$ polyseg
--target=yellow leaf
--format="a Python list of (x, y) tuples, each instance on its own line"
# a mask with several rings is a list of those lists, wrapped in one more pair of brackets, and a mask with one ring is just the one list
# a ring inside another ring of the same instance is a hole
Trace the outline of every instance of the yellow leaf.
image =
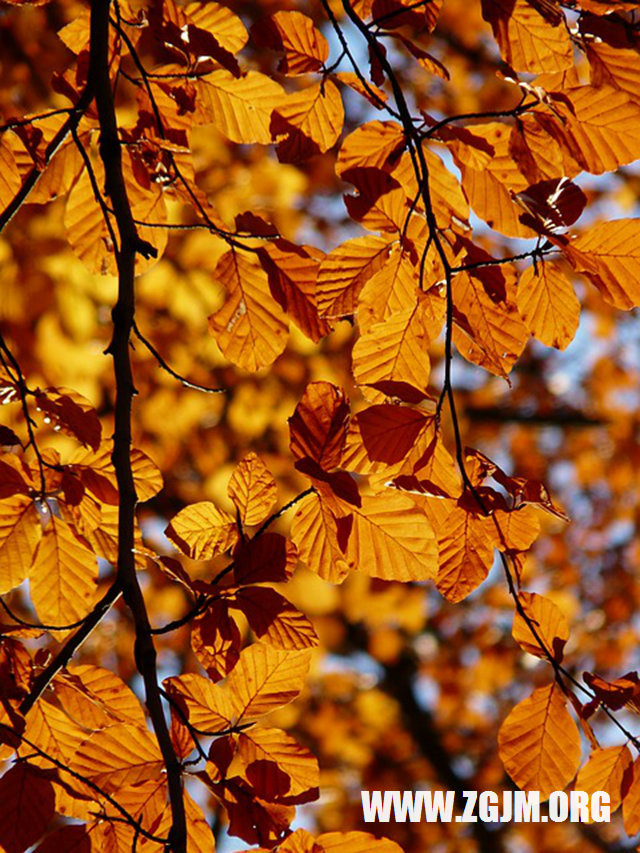
[(471, 139), (463, 143), (457, 139), (449, 143), (456, 163), (461, 171), (463, 189), (474, 211), (492, 228), (507, 236), (529, 238), (536, 236), (533, 230), (521, 224), (519, 219), (521, 211), (513, 202), (511, 194), (525, 190), (528, 184), (509, 151), (510, 129), (507, 125), (495, 122), (473, 126)]
[(263, 269), (245, 255), (232, 250), (223, 255), (216, 268), (215, 278), (225, 285), (228, 295), (224, 306), (209, 318), (209, 325), (223, 354), (236, 365), (250, 371), (256, 371), (272, 363), (285, 348), (288, 334), (285, 314), (270, 294), (266, 274)]
[(380, 169), (394, 165), (405, 145), (405, 136), (402, 126), (394, 121), (373, 121), (364, 124), (348, 135), (342, 143), (335, 166), (336, 174), (341, 177), (345, 171), (358, 166), (362, 166)]
[(140, 702), (133, 692), (118, 676), (106, 669), (85, 663), (84, 665), (71, 665), (54, 680), (56, 698), (71, 718), (88, 729), (104, 728), (115, 723), (132, 723), (143, 727), (146, 723), (146, 717)]
[(238, 538), (238, 532), (233, 518), (211, 502), (203, 501), (188, 506), (177, 514), (166, 528), (166, 534), (183, 553), (195, 560), (208, 560), (223, 553), (233, 546)]
[(124, 786), (161, 778), (164, 770), (164, 763), (156, 741), (146, 727), (127, 724), (118, 724), (95, 732), (81, 744), (71, 764), (71, 768), (85, 776), (107, 792), (113, 792)]
[(624, 825), (624, 829), (628, 836), (635, 836), (640, 830), (640, 759), (636, 759), (633, 765), (632, 777), (631, 782), (622, 802)]
[(217, 129), (233, 142), (248, 144), (252, 143), (267, 144), (271, 142), (270, 124), (272, 111), (282, 101), (283, 91), (281, 86), (267, 76), (256, 71), (248, 71), (244, 76), (237, 78), (227, 70), (218, 69), (195, 83), (204, 107), (208, 110)]
[(291, 702), (302, 691), (312, 655), (310, 650), (282, 651), (260, 643), (255, 643), (243, 650), (238, 663), (227, 679), (226, 684), (233, 704), (235, 719), (239, 721), (245, 721), (262, 715)]
[(362, 507), (349, 507), (353, 514), (353, 526), (348, 539), (346, 555), (352, 568), (374, 577), (395, 581), (426, 580), (436, 576), (438, 561), (438, 553), (435, 535), (427, 516), (410, 498), (392, 490), (388, 490), (385, 494), (362, 496)]
[(640, 157), (640, 106), (630, 94), (607, 85), (597, 86), (580, 86), (564, 90), (554, 101), (554, 108), (559, 113), (560, 119), (546, 115), (545, 119), (538, 115), (545, 128), (568, 152), (585, 171), (595, 174), (616, 170), (619, 166), (628, 164)]
[[(64, 214), (64, 221), (68, 240), (75, 253), (82, 261), (90, 272), (103, 275), (115, 275), (117, 271), (115, 259), (114, 246), (102, 210), (95, 197), (86, 167), (82, 170), (68, 196)], [(98, 161), (93, 162), (96, 172), (96, 179), (99, 184), (104, 182), (104, 175)], [(113, 218), (111, 218), (112, 225), (117, 232)]]
[(536, 266), (528, 267), (520, 278), (518, 284), (516, 302), (518, 310), (531, 334), (548, 346), (565, 349), (573, 339), (578, 328), (580, 313), (580, 304), (570, 282), (554, 262), (539, 262)]
[(330, 509), (317, 493), (305, 497), (298, 505), (292, 522), (291, 536), (297, 547), (300, 559), (313, 571), (323, 578), (333, 583), (340, 583), (348, 574), (349, 566), (344, 553), (339, 547), (336, 520)]
[(573, 47), (562, 13), (557, 9), (559, 20), (551, 22), (544, 17), (526, 0), (484, 0), (483, 5), (483, 17), (490, 23), (504, 59), (514, 70), (537, 73), (541, 71), (554, 72), (570, 67), (573, 63)]
[[(316, 799), (319, 782), (319, 772), (317, 760), (307, 749), (296, 742), (294, 738), (277, 728), (254, 727), (238, 735), (238, 755), (246, 768), (258, 761), (263, 765), (255, 770), (251, 782), (261, 790), (276, 789), (284, 797), (298, 797), (307, 792), (307, 799)], [(278, 783), (272, 782), (270, 777), (283, 772), (289, 777), (288, 790), (280, 792)], [(257, 786), (255, 772), (264, 777)], [(298, 802), (305, 801), (299, 798)]]
[(272, 509), (277, 499), (277, 486), (272, 474), (268, 470), (261, 459), (252, 451), (241, 460), (235, 470), (228, 484), (228, 493), (238, 510), (243, 524), (250, 526), (260, 524), (267, 516)]
[(390, 396), (402, 396), (401, 389), (405, 385), (417, 390), (421, 396), (425, 396), (430, 374), (430, 363), (428, 353), (429, 340), (426, 326), (417, 302), (414, 307), (393, 314), (383, 322), (374, 324), (357, 342), (352, 352), (354, 376), (357, 383), (371, 386)]
[(612, 814), (619, 807), (622, 800), (622, 788), (626, 773), (633, 763), (629, 748), (625, 745), (595, 749), (593, 750), (586, 764), (580, 769), (575, 784), (576, 790), (581, 790), (586, 792), (590, 795), (597, 791), (604, 791), (610, 796), (610, 809)]
[(282, 162), (295, 163), (319, 153), (323, 153), (333, 146), (341, 133), (344, 120), (344, 112), (340, 92), (331, 80), (327, 79), (321, 84), (316, 84), (288, 95), (275, 108), (271, 122), (271, 132), (277, 144), (278, 157)]
[(76, 621), (87, 615), (95, 598), (98, 569), (96, 556), (76, 535), (71, 527), (64, 521), (50, 514), (49, 521), (38, 546), (33, 565), (29, 574), (32, 599), (40, 620), (44, 623), (62, 626)]
[(450, 601), (457, 602), (467, 597), (486, 577), (492, 565), (494, 546), (491, 535), (491, 520), (471, 513), (461, 506), (456, 506), (450, 513), (439, 532), (439, 567), (436, 583), (438, 590)]
[(576, 724), (566, 708), (566, 700), (556, 683), (536, 689), (532, 695), (517, 705), (503, 722), (498, 735), (499, 753), (506, 770), (517, 785), (524, 790), (539, 790), (543, 800), (548, 798), (551, 792), (563, 789), (574, 776), (579, 767), (581, 755), (580, 735)]
[(494, 301), (485, 289), (479, 279), (465, 272), (454, 276), (452, 287), (455, 308), (453, 338), (457, 348), (465, 358), (497, 375), (506, 377), (522, 352), (528, 339), (528, 332), (521, 319), (514, 304), (510, 301)]
[[(566, 617), (553, 601), (541, 595), (520, 591), (518, 596), (528, 620), (534, 627), (538, 636), (554, 659), (558, 661), (562, 660), (563, 648), (569, 636), (569, 627)], [(546, 658), (545, 652), (540, 647), (527, 621), (517, 610), (514, 616), (512, 635), (523, 650), (537, 657)]]
[(248, 41), (248, 33), (240, 18), (228, 8), (210, 0), (206, 2), (193, 2), (189, 3), (181, 9), (188, 19), (198, 27), (212, 33), (220, 45), (232, 54), (239, 52)]
[(17, 494), (0, 502), (0, 595), (20, 585), (30, 571), (35, 551), (41, 536), (42, 529), (33, 500), (24, 495)]
[(295, 76), (320, 71), (329, 55), (329, 44), (308, 16), (296, 11), (279, 11), (266, 20), (259, 21), (252, 31), (256, 44), (260, 47), (264, 46), (284, 51), (284, 56), (277, 69), (287, 75)]
[(318, 271), (317, 296), (318, 311), (322, 317), (340, 317), (355, 314), (358, 296), (367, 281), (385, 264), (391, 248), (388, 240), (380, 237), (368, 236), (348, 240), (328, 254), (323, 260)]
[(325, 833), (317, 837), (316, 841), (324, 853), (403, 853), (398, 844), (387, 839), (376, 838), (368, 833), (357, 831), (349, 832), (333, 832)]
[[(380, 269), (369, 278), (359, 294), (357, 310), (358, 324), (361, 334), (367, 333), (374, 322), (385, 320), (393, 314), (415, 307), (418, 293), (419, 272), (408, 254), (400, 244), (393, 244), (388, 258)], [(420, 295), (426, 298), (426, 293)]]
[(12, 148), (4, 133), (0, 139), (0, 211), (4, 210), (13, 199), (20, 188), (22, 183), (21, 178)]
[(184, 675), (165, 679), (164, 686), (173, 698), (177, 700), (185, 712), (190, 724), (198, 729), (214, 733), (228, 729), (232, 723), (234, 713), (231, 696), (225, 685), (214, 684), (210, 679), (199, 675), (189, 673)]
[(514, 510), (508, 511), (499, 509), (495, 510), (492, 516), (494, 524), (494, 543), (497, 548), (502, 551), (508, 550), (523, 551), (527, 550), (537, 538), (540, 532), (540, 525), (536, 508), (531, 505), (523, 505)]
[(573, 267), (588, 277), (598, 289), (605, 301), (622, 310), (640, 306), (640, 222), (635, 219), (622, 219), (613, 221), (597, 223), (577, 238), (563, 246), (566, 255)]

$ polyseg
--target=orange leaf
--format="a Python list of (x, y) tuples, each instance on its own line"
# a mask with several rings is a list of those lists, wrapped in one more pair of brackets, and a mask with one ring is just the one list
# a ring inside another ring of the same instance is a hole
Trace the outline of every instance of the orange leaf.
[(395, 581), (424, 580), (435, 577), (438, 563), (437, 545), (432, 527), (426, 515), (409, 497), (391, 489), (382, 494), (362, 497), (362, 507), (349, 507), (353, 513), (353, 526), (347, 542), (346, 556), (352, 568), (374, 577)]
[(284, 51), (284, 57), (278, 65), (278, 71), (293, 76), (320, 71), (329, 56), (329, 45), (322, 34), (315, 26), (310, 18), (298, 11), (280, 11), (268, 18), (259, 21), (252, 29), (252, 34), (258, 46)]
[[(538, 636), (552, 657), (558, 662), (562, 660), (564, 646), (569, 638), (569, 626), (566, 618), (554, 602), (547, 598), (538, 594), (521, 591), (518, 596), (528, 620), (534, 627)], [(527, 622), (519, 612), (515, 611), (512, 635), (523, 650), (537, 657), (546, 658), (545, 652), (540, 647)]]
[(0, 595), (20, 585), (31, 569), (35, 551), (41, 536), (42, 530), (37, 511), (32, 500), (24, 495), (16, 495), (0, 502)]
[(424, 429), (432, 423), (432, 419), (418, 410), (402, 406), (384, 405), (371, 406), (357, 414), (354, 419), (359, 427), (361, 439), (370, 460), (386, 463), (392, 465), (405, 457), (414, 445), (417, 438)]
[(551, 22), (544, 17), (526, 0), (482, 0), (482, 16), (490, 23), (504, 59), (514, 70), (537, 73), (543, 71), (560, 71), (571, 66), (573, 62), (573, 47), (562, 13), (557, 9), (557, 20)]
[(364, 124), (348, 135), (342, 143), (338, 156), (335, 169), (338, 176), (343, 176), (346, 171), (355, 167), (369, 167), (382, 170), (393, 167), (405, 146), (406, 140), (402, 126), (394, 121), (372, 121)]
[(507, 771), (515, 783), (524, 790), (539, 790), (543, 799), (548, 798), (551, 792), (563, 789), (574, 776), (580, 764), (581, 750), (579, 730), (566, 708), (566, 700), (556, 683), (536, 689), (532, 695), (518, 704), (503, 722), (498, 735), (499, 753)]
[(417, 402), (426, 397), (430, 371), (428, 330), (420, 304), (416, 303), (414, 307), (395, 313), (382, 322), (373, 324), (357, 342), (352, 352), (354, 377), (359, 384), (371, 386), (389, 396), (396, 396), (411, 402)]
[(612, 814), (619, 806), (622, 800), (622, 789), (632, 762), (630, 750), (626, 745), (602, 748), (593, 750), (586, 764), (580, 769), (575, 784), (576, 790), (586, 791), (590, 795), (597, 791), (604, 791), (610, 796), (610, 809)]
[(228, 729), (232, 723), (234, 712), (231, 696), (225, 685), (214, 685), (210, 679), (199, 675), (190, 673), (165, 679), (163, 683), (167, 691), (181, 706), (190, 724), (199, 730), (214, 733)]
[(235, 666), (239, 658), (242, 641), (240, 631), (235, 621), (229, 612), (229, 604), (223, 600), (213, 600), (204, 614), (194, 619), (191, 625), (191, 646), (198, 659), (212, 680), (216, 682), (227, 675)]
[(98, 566), (96, 556), (81, 540), (70, 525), (50, 513), (49, 521), (38, 546), (32, 567), (29, 573), (32, 599), (40, 620), (46, 624), (63, 625), (77, 621), (87, 615), (93, 603), (97, 589)]
[(233, 501), (239, 513), (243, 524), (249, 526), (260, 524), (266, 517), (272, 509), (277, 499), (277, 486), (272, 474), (268, 470), (261, 459), (253, 452), (249, 452), (238, 464), (229, 482), (227, 489), (229, 496)]
[(466, 273), (461, 273), (454, 276), (452, 287), (455, 309), (454, 341), (458, 349), (464, 357), (497, 375), (506, 377), (525, 347), (528, 337), (528, 332), (522, 321), (514, 304), (509, 300), (503, 301), (495, 300), (487, 293), (481, 279)]
[(227, 679), (226, 688), (231, 696), (235, 717), (239, 721), (247, 721), (287, 704), (295, 698), (303, 688), (311, 657), (311, 650), (282, 651), (261, 643), (255, 643), (243, 650), (238, 664)]
[(243, 587), (237, 591), (232, 606), (237, 606), (242, 610), (256, 636), (273, 646), (285, 650), (293, 650), (318, 646), (318, 638), (311, 622), (284, 597), (271, 588), (255, 587)]
[(348, 240), (328, 254), (321, 263), (318, 273), (317, 296), (318, 311), (322, 317), (341, 317), (350, 315), (355, 313), (358, 295), (366, 283), (385, 263), (391, 249), (388, 240), (380, 237), (370, 236)]
[(314, 461), (324, 470), (330, 470), (339, 465), (346, 436), (347, 424), (349, 416), (349, 405), (343, 390), (327, 382), (315, 382), (308, 385), (302, 398), (289, 420), (291, 452), (298, 461), (307, 458)]
[(190, 505), (178, 513), (166, 528), (165, 533), (180, 550), (192, 559), (199, 560), (208, 560), (223, 553), (233, 546), (238, 538), (238, 532), (233, 518), (221, 510), (212, 502), (204, 501)]
[(436, 581), (436, 588), (450, 601), (457, 602), (467, 597), (486, 577), (492, 565), (494, 546), (491, 536), (491, 520), (471, 513), (461, 506), (455, 506), (451, 512), (446, 516), (446, 520), (439, 532), (439, 568)]
[(554, 262), (539, 262), (537, 268), (531, 265), (521, 276), (518, 283), (516, 303), (518, 310), (530, 332), (544, 344), (564, 350), (573, 339), (578, 328), (580, 313), (580, 304), (570, 282)]
[(126, 724), (118, 724), (98, 731), (84, 741), (75, 755), (71, 765), (72, 769), (82, 774), (108, 792), (116, 791), (124, 786), (161, 778), (164, 768), (164, 763), (155, 739), (146, 727)]
[(624, 219), (614, 221), (597, 223), (573, 241), (561, 244), (568, 259), (574, 268), (588, 277), (598, 289), (605, 301), (621, 309), (628, 309), (640, 305), (640, 222), (635, 219)]
[(270, 122), (273, 109), (282, 102), (283, 92), (281, 86), (267, 76), (257, 71), (249, 71), (237, 79), (229, 70), (219, 69), (198, 80), (196, 84), (204, 109), (208, 111), (217, 129), (233, 142), (248, 144), (252, 143), (267, 144), (271, 142)]
[(223, 354), (236, 365), (253, 372), (272, 363), (285, 348), (288, 334), (285, 315), (270, 293), (265, 272), (258, 264), (244, 254), (231, 250), (224, 254), (216, 267), (215, 276), (226, 288), (228, 296), (224, 306), (209, 318), (209, 325)]
[(251, 784), (258, 796), (268, 800), (289, 803), (304, 803), (318, 798), (319, 772), (317, 760), (308, 750), (300, 745), (290, 736), (276, 728), (254, 727), (238, 735), (238, 757), (244, 765), (243, 775)]
[(275, 107), (270, 125), (279, 160), (288, 163), (295, 163), (326, 151), (334, 145), (341, 133), (344, 119), (344, 112), (340, 92), (332, 81), (328, 79), (322, 83), (316, 84), (289, 95)]
[(401, 849), (398, 844), (387, 839), (376, 838), (368, 833), (357, 831), (349, 832), (333, 832), (325, 833), (317, 837), (316, 841), (324, 853), (402, 853)]
[(628, 836), (635, 836), (640, 830), (640, 759), (636, 759), (632, 766), (631, 779), (628, 790), (623, 795), (622, 806), (623, 810), (624, 828)]
[(344, 551), (340, 546), (338, 538), (338, 522), (327, 503), (317, 494), (312, 494), (305, 497), (298, 505), (291, 525), (291, 536), (297, 547), (300, 558), (310, 570), (332, 583), (341, 583), (349, 572), (349, 566)]

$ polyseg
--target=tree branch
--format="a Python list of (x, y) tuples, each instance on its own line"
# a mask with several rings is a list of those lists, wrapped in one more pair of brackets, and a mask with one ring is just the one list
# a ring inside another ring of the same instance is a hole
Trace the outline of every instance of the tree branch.
[(135, 393), (130, 360), (130, 338), (134, 320), (135, 305), (134, 282), (136, 253), (151, 257), (155, 250), (139, 238), (133, 218), (123, 173), (121, 150), (109, 71), (109, 3), (105, 0), (91, 0), (89, 76), (95, 91), (100, 128), (100, 153), (105, 169), (105, 190), (111, 201), (119, 233), (119, 245), (116, 251), (118, 274), (118, 298), (112, 313), (113, 323), (113, 336), (107, 351), (113, 356), (116, 387), (114, 448), (112, 456), (119, 492), (117, 575), (124, 599), (133, 616), (136, 635), (134, 651), (136, 664), (144, 682), (145, 700), (166, 768), (172, 819), (167, 848), (175, 853), (186, 853), (186, 819), (182, 788), (181, 767), (172, 745), (157, 680), (156, 653), (145, 603), (136, 573), (134, 549), (134, 524), (137, 499), (130, 458), (132, 400)]

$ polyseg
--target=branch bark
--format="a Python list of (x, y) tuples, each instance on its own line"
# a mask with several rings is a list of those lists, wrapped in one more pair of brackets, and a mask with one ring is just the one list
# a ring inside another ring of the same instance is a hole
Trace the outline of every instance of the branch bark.
[(136, 254), (151, 255), (154, 249), (139, 238), (134, 221), (123, 174), (121, 152), (115, 108), (109, 73), (109, 0), (91, 0), (89, 79), (94, 90), (100, 128), (100, 154), (105, 170), (105, 192), (110, 198), (118, 229), (119, 245), (116, 250), (118, 277), (118, 299), (112, 312), (113, 336), (107, 351), (113, 356), (116, 385), (114, 448), (112, 458), (119, 490), (117, 578), (123, 597), (133, 616), (136, 637), (134, 651), (136, 664), (144, 683), (146, 704), (166, 769), (172, 820), (167, 849), (176, 853), (186, 853), (186, 821), (182, 787), (182, 768), (173, 748), (166, 720), (157, 678), (156, 653), (145, 603), (136, 573), (134, 549), (135, 510), (137, 499), (130, 458), (132, 401), (135, 393), (130, 358), (130, 338), (134, 323), (135, 307), (134, 279)]

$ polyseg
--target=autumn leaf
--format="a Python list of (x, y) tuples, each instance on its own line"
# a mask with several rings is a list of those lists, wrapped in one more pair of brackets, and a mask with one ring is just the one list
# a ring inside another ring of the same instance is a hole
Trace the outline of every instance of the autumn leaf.
[(243, 524), (251, 526), (261, 523), (272, 509), (277, 497), (277, 487), (273, 477), (262, 461), (255, 453), (251, 452), (240, 461), (229, 482), (228, 492), (238, 511)]
[(255, 371), (272, 363), (286, 346), (287, 328), (282, 311), (269, 292), (266, 275), (263, 270), (244, 255), (232, 250), (223, 255), (216, 268), (215, 276), (226, 288), (228, 297), (223, 307), (209, 318), (209, 325), (221, 350), (228, 359), (247, 370)]
[(166, 534), (183, 553), (195, 560), (208, 560), (230, 549), (238, 539), (238, 532), (234, 519), (211, 502), (200, 502), (191, 505), (180, 511), (172, 520), (165, 530)]
[[(543, 659), (548, 651), (557, 662), (562, 659), (564, 646), (569, 638), (569, 627), (566, 617), (553, 601), (541, 595), (522, 591), (518, 596), (523, 612), (517, 610), (514, 617), (513, 636), (523, 650)], [(542, 649), (539, 643), (538, 638), (544, 644)]]
[(257, 45), (285, 52), (277, 70), (288, 75), (301, 75), (321, 70), (329, 55), (329, 46), (325, 38), (317, 29), (310, 18), (298, 11), (280, 11), (268, 18), (260, 21), (251, 30)]
[(40, 838), (54, 816), (54, 792), (50, 781), (35, 768), (26, 763), (19, 763), (7, 771), (0, 781), (0, 831), (3, 849), (7, 853), (22, 853)]
[(291, 453), (298, 460), (311, 459), (325, 470), (330, 470), (339, 464), (345, 439), (349, 412), (348, 401), (342, 389), (325, 382), (317, 382), (309, 385), (289, 421)]
[(570, 242), (563, 245), (567, 258), (575, 269), (585, 275), (598, 289), (605, 300), (617, 308), (628, 309), (640, 304), (640, 278), (637, 271), (637, 259), (640, 255), (640, 227), (636, 219), (625, 219), (612, 222), (600, 223)]
[(34, 605), (43, 623), (62, 627), (86, 616), (95, 598), (98, 569), (96, 556), (66, 522), (51, 514), (40, 541), (29, 574)]
[(327, 255), (321, 263), (318, 273), (317, 296), (318, 311), (322, 317), (339, 317), (353, 314), (356, 309), (358, 296), (365, 284), (385, 263), (391, 247), (388, 241), (381, 237), (370, 236), (363, 238), (357, 238), (347, 241)]
[(275, 106), (270, 125), (271, 134), (277, 145), (277, 152), (279, 160), (286, 163), (296, 162), (326, 151), (334, 145), (338, 138), (342, 129), (344, 118), (344, 111), (339, 91), (330, 79), (288, 95)]
[(566, 702), (558, 686), (553, 684), (535, 690), (532, 695), (518, 704), (507, 717), (501, 726), (498, 738), (500, 756), (508, 773), (517, 785), (524, 790), (540, 790), (542, 800), (546, 799), (552, 791), (563, 789), (574, 776), (579, 766), (581, 753), (579, 732), (575, 723), (566, 709)]
[(594, 749), (585, 765), (581, 768), (576, 780), (576, 789), (585, 791), (590, 795), (596, 791), (603, 791), (609, 796), (611, 813), (615, 812), (622, 800), (622, 787), (626, 776), (632, 765), (632, 759), (630, 751), (626, 745)]
[(544, 344), (564, 350), (573, 339), (577, 330), (580, 316), (580, 305), (570, 282), (558, 266), (552, 262), (546, 262), (527, 268), (518, 281), (516, 302), (519, 313), (530, 332)]
[(204, 77), (196, 83), (204, 109), (208, 111), (217, 129), (234, 142), (267, 144), (271, 142), (270, 124), (272, 110), (282, 102), (283, 92), (279, 84), (257, 71), (249, 71), (238, 79), (228, 70), (219, 69)]
[(236, 719), (245, 721), (253, 719), (291, 702), (301, 691), (311, 658), (311, 652), (307, 650), (282, 651), (261, 643), (254, 643), (242, 652), (239, 662), (227, 680), (226, 686), (231, 696)]
[(24, 495), (16, 495), (11, 498), (0, 501), (0, 593), (5, 593), (19, 585), (29, 574), (33, 561), (35, 551), (41, 536), (41, 528), (34, 502)]

